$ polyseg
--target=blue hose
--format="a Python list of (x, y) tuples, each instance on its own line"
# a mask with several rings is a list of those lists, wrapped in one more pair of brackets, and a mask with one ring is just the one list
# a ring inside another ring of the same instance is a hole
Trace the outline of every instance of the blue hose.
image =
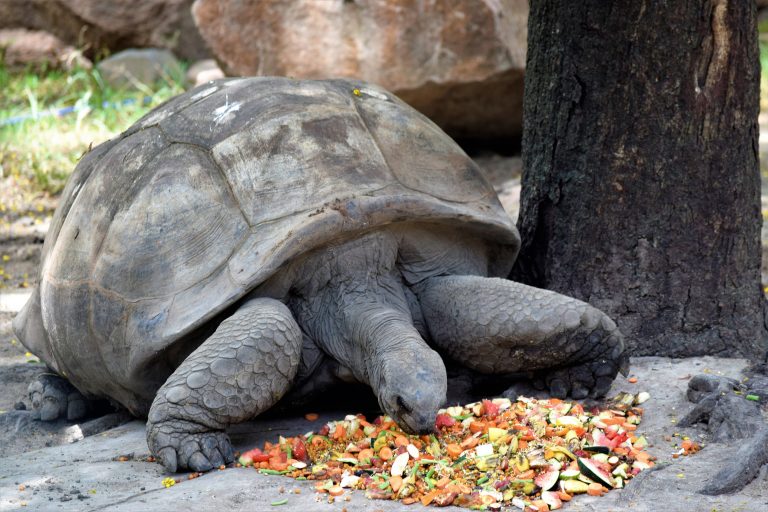
[[(37, 120), (48, 117), (60, 117), (83, 110), (85, 108), (91, 108), (90, 105), (77, 105), (54, 109), (48, 109), (40, 112), (23, 114), (0, 120), (0, 126), (6, 126), (19, 124), (31, 120)], [(124, 106), (135, 104), (136, 98), (128, 98), (118, 102), (103, 101), (101, 105), (101, 109), (118, 109)], [(141, 102), (145, 105), (151, 103), (153, 97), (145, 96)]]

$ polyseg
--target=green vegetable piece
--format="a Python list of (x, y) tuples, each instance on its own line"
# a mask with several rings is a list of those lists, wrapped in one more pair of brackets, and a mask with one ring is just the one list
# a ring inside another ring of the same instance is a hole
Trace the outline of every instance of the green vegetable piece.
[(278, 470), (264, 469), (259, 469), (259, 472), (263, 474), (270, 475), (282, 475), (286, 474), (290, 471), (289, 470), (277, 471)]
[(477, 485), (481, 485), (489, 481), (489, 477), (487, 475), (478, 479), (476, 482)]
[(280, 500), (272, 502), (271, 501), (271, 506), (279, 506), (284, 505), (288, 503), (288, 499), (287, 498)]
[(385, 433), (380, 433), (378, 437), (375, 440), (373, 444), (373, 449), (375, 453), (378, 453), (383, 447), (388, 446), (388, 444), (387, 437)]
[(745, 396), (746, 399), (752, 401), (759, 401), (760, 399), (759, 395), (749, 394)]

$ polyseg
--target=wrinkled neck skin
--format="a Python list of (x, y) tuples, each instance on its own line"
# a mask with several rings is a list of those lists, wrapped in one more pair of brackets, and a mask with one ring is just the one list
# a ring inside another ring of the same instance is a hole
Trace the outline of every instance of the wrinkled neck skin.
[(301, 327), (324, 351), (350, 370), (358, 380), (371, 386), (383, 410), (405, 430), (415, 434), (433, 431), (436, 413), (445, 400), (447, 384), (446, 370), (440, 356), (426, 344), (414, 326), (404, 289), (403, 279), (396, 266), (398, 244), (396, 235), (386, 231), (377, 231), (319, 251), (292, 265), (293, 284), (288, 303)]

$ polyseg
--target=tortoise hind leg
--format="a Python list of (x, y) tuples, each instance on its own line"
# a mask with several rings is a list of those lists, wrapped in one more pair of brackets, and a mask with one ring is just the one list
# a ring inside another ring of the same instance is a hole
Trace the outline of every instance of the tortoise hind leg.
[(32, 405), (34, 417), (44, 421), (52, 421), (62, 418), (72, 421), (81, 419), (93, 412), (107, 409), (107, 403), (103, 400), (87, 398), (65, 379), (56, 374), (52, 370), (47, 373), (40, 374), (29, 384), (28, 393)]
[(302, 344), (302, 332), (287, 307), (274, 299), (259, 298), (248, 302), (241, 306), (236, 313), (222, 322), (214, 333), (182, 363), (159, 390), (149, 412), (147, 427), (147, 439), (150, 450), (170, 472), (188, 468), (194, 471), (206, 471), (234, 460), (233, 450), (224, 429), (231, 424), (245, 421), (268, 409), (284, 395), (290, 386), (298, 368)]

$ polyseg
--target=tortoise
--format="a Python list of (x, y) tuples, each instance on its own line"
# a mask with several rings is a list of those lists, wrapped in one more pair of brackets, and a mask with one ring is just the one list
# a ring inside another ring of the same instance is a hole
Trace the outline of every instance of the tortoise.
[(225, 428), (269, 409), (291, 388), (326, 376), (368, 384), (384, 410), (407, 432), (430, 432), (446, 395), (446, 370), (441, 354), (483, 375), (540, 370), (554, 396), (603, 396), (627, 360), (622, 336), (611, 318), (583, 301), (506, 280), (520, 245), (519, 233), (475, 163), (436, 124), (376, 85), (346, 80), (309, 81), (261, 77), (218, 80), (195, 88), (154, 109), (117, 138), (97, 146), (80, 160), (67, 184), (44, 245), (38, 286), (13, 325), (22, 343), (78, 391), (56, 394), (51, 379), (32, 385), (45, 420), (82, 408), (82, 398), (106, 397), (146, 420), (149, 449), (168, 470), (204, 471), (234, 460)]

